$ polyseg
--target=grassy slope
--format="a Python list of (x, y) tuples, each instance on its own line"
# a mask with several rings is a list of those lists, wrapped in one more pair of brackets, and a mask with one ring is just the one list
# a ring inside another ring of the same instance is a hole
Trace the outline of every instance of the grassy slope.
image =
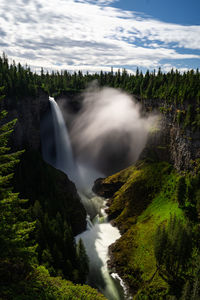
[(156, 274), (156, 263), (153, 248), (155, 231), (158, 225), (169, 220), (171, 214), (175, 214), (181, 218), (184, 218), (183, 211), (179, 208), (175, 198), (175, 191), (178, 174), (171, 168), (169, 164), (165, 162), (157, 163), (146, 163), (142, 162), (136, 165), (131, 167), (105, 179), (104, 183), (110, 183), (118, 181), (124, 182), (124, 184), (118, 192), (113, 196), (112, 203), (109, 209), (110, 214), (116, 211), (120, 212), (115, 221), (121, 230), (126, 232), (122, 236), (111, 248), (114, 260), (114, 264), (118, 272), (129, 285), (134, 293), (138, 291), (146, 288), (151, 290), (152, 299), (158, 299), (153, 296), (155, 290), (157, 297), (167, 290), (167, 284)]

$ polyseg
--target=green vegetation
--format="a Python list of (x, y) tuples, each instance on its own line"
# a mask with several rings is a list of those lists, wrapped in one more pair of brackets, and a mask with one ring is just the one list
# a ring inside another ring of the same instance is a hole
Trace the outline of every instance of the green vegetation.
[[(26, 201), (19, 198), (17, 193), (13, 193), (13, 189), (11, 185), (11, 180), (13, 176), (13, 168), (19, 161), (19, 157), (22, 152), (10, 153), (10, 149), (8, 146), (8, 138), (12, 131), (16, 120), (11, 121), (11, 122), (1, 125), (0, 130), (0, 291), (6, 283), (15, 281), (17, 276), (22, 281), (26, 275), (31, 270), (31, 266), (35, 256), (35, 247), (30, 238), (31, 233), (34, 229), (36, 223), (27, 221), (26, 215), (27, 211), (24, 206)], [(2, 111), (0, 115), (1, 122), (6, 115), (6, 112)]]
[[(149, 99), (154, 100), (151, 106), (157, 103), (159, 99), (165, 102), (165, 107), (160, 109), (165, 113), (171, 111), (172, 107), (166, 107), (172, 104), (177, 112), (177, 119), (179, 123), (182, 120), (184, 127), (192, 126), (195, 131), (200, 125), (200, 113), (199, 109), (200, 97), (200, 73), (198, 69), (189, 71), (182, 74), (176, 70), (172, 70), (167, 73), (162, 73), (160, 68), (157, 73), (155, 71), (151, 73), (148, 70), (145, 75), (137, 69), (136, 74), (128, 74), (126, 70), (115, 72), (111, 71), (106, 73), (102, 72), (93, 74), (85, 73), (84, 75), (81, 71), (72, 73), (66, 71), (48, 73), (41, 69), (40, 75), (32, 72), (28, 66), (23, 67), (20, 63), (16, 65), (13, 61), (10, 65), (5, 54), (0, 59), (0, 85), (5, 87), (4, 91), (5, 96), (20, 101), (27, 96), (37, 96), (42, 89), (54, 98), (67, 93), (73, 94), (82, 92), (88, 85), (92, 81), (96, 80), (100, 86), (106, 86), (115, 88), (119, 88), (130, 93), (138, 96), (143, 99)], [(14, 101), (13, 105), (16, 105)]]
[(163, 224), (158, 227), (155, 234), (155, 238), (154, 251), (158, 269), (160, 276), (172, 286), (174, 290), (180, 290), (183, 281), (186, 276), (186, 272), (189, 265), (193, 247), (192, 237), (192, 233), (190, 227), (181, 220), (175, 216), (171, 216), (169, 223), (167, 225)]
[(84, 282), (86, 281), (89, 270), (89, 260), (83, 243), (81, 239), (80, 239), (77, 245), (77, 252), (78, 260), (80, 268), (80, 274), (81, 282), (85, 283)]
[[(69, 181), (63, 173), (44, 162), (40, 154), (34, 151), (26, 151), (16, 169), (14, 179), (14, 186), (16, 191), (20, 191), (20, 196), (29, 199), (30, 220), (36, 220), (36, 228), (34, 238), (38, 245), (37, 250), (39, 263), (44, 265), (49, 271), (52, 276), (62, 276), (77, 283), (85, 283), (85, 276), (83, 276), (82, 265), (77, 254), (74, 236), (86, 228), (86, 213), (82, 204), (81, 204), (74, 185)], [(85, 268), (86, 275), (89, 268)]]
[(60, 277), (50, 277), (49, 273), (44, 266), (38, 266), (38, 267), (33, 269), (33, 270), (28, 276), (25, 281), (21, 281), (16, 284), (8, 285), (4, 286), (4, 293), (1, 299), (10, 300), (45, 300), (55, 300), (59, 299), (68, 300), (75, 300), (73, 299), (82, 300), (106, 300), (106, 298), (95, 290), (90, 287), (86, 285), (76, 285), (69, 281), (64, 280)]
[(179, 299), (187, 280), (192, 288), (195, 281), (196, 256), (199, 254), (197, 221), (199, 189), (199, 173), (198, 169), (195, 175), (187, 173), (180, 175), (166, 162), (148, 162), (143, 161), (136, 164), (136, 166), (131, 167), (105, 179), (103, 183), (107, 183), (111, 184), (118, 181), (124, 183), (120, 189), (115, 193), (111, 200), (111, 204), (108, 210), (110, 215), (115, 217), (114, 221), (119, 227), (123, 233), (122, 237), (111, 247), (111, 251), (114, 265), (119, 274), (129, 285), (133, 293), (135, 294), (134, 299), (164, 299), (170, 295)]
[(144, 211), (160, 189), (166, 179), (166, 175), (171, 171), (171, 167), (167, 162), (155, 163), (151, 164), (143, 162), (138, 162), (136, 166), (132, 166), (125, 170), (105, 180), (108, 183), (113, 180), (113, 177), (121, 182), (124, 182), (124, 184), (115, 194), (111, 205), (109, 208), (109, 213), (114, 214), (118, 211), (118, 216), (115, 220), (118, 226), (120, 226), (123, 231), (130, 227), (130, 225), (135, 223), (138, 216)]

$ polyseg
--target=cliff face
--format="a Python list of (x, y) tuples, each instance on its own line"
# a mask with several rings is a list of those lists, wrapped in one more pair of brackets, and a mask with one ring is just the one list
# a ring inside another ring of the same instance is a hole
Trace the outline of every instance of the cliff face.
[(15, 150), (24, 149), (22, 148), (29, 149), (40, 150), (41, 145), (40, 136), (40, 122), (42, 118), (44, 113), (48, 110), (49, 106), (49, 102), (47, 94), (41, 91), (36, 98), (31, 97), (27, 97), (18, 101), (11, 99), (6, 99), (2, 101), (0, 108), (1, 110), (4, 109), (8, 111), (8, 116), (7, 114), (6, 122), (17, 118), (18, 120), (13, 133), (11, 136), (10, 141), (12, 148)]
[(160, 111), (161, 118), (160, 120), (159, 129), (149, 135), (149, 139), (146, 147), (141, 156), (143, 159), (145, 155), (153, 152), (157, 159), (161, 161), (164, 160), (168, 161), (173, 164), (176, 170), (180, 171), (183, 170), (192, 170), (195, 166), (195, 161), (200, 158), (200, 133), (199, 129), (194, 130), (188, 126), (185, 129), (183, 122), (177, 123), (177, 111), (181, 109), (187, 112), (187, 104), (179, 106), (175, 106), (174, 104), (169, 104), (161, 100), (144, 100), (138, 99), (141, 103), (143, 108), (146, 111)]
[(195, 166), (195, 160), (200, 158), (200, 131), (192, 132), (192, 130), (184, 130), (179, 127), (175, 126), (173, 128), (173, 125), (170, 129), (170, 153), (171, 159), (175, 168), (179, 171), (182, 170), (192, 170)]

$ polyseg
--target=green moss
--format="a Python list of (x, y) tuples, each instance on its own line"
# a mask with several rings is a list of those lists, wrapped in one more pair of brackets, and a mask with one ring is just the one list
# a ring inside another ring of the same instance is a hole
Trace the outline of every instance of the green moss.
[(170, 166), (167, 162), (155, 163), (151, 163), (141, 162), (136, 165), (129, 168), (106, 179), (104, 182), (108, 183), (112, 183), (117, 181), (124, 182), (124, 185), (117, 191), (113, 197), (111, 206), (109, 208), (109, 214), (115, 214), (119, 211), (119, 214), (115, 221), (120, 227), (123, 231), (128, 229), (130, 225), (136, 223), (137, 216), (141, 214), (144, 209), (145, 209), (155, 196), (157, 192), (161, 187), (165, 177), (170, 171)]
[(115, 173), (115, 174), (104, 179), (104, 183), (115, 183), (120, 181), (121, 182), (126, 183), (127, 179), (133, 174), (133, 172), (137, 170), (138, 169), (134, 166), (131, 166), (117, 173)]
[(178, 203), (175, 198), (175, 192), (177, 181), (178, 176), (179, 175), (174, 172), (173, 172), (166, 176), (165, 181), (162, 187), (162, 188), (147, 208), (138, 218), (138, 222), (143, 222), (150, 217), (154, 219), (154, 221), (157, 225), (169, 218), (171, 214), (175, 214), (178, 216), (183, 216), (183, 211), (179, 208)]
[[(175, 191), (179, 175), (173, 170), (169, 164), (165, 162), (155, 163), (148, 163), (142, 162), (135, 166), (124, 171), (106, 179), (107, 182), (111, 182), (122, 176), (124, 180), (126, 174), (128, 175), (126, 181), (119, 191), (114, 195), (110, 209), (111, 214), (121, 208), (121, 211), (115, 220), (122, 230), (126, 231), (119, 240), (112, 247), (112, 251), (115, 265), (117, 270), (124, 280), (128, 283), (134, 292), (138, 291), (139, 295), (141, 291), (148, 290), (151, 294), (164, 295), (168, 288), (167, 283), (158, 275), (154, 253), (154, 237), (157, 227), (162, 223), (169, 221), (171, 214), (176, 214), (176, 216), (185, 219), (184, 213), (180, 208), (175, 196)], [(155, 300), (160, 298), (151, 298)]]

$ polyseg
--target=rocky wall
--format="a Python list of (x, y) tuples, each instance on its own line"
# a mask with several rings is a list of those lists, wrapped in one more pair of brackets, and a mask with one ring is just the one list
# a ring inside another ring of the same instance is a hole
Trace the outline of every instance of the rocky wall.
[(200, 132), (197, 128), (195, 131), (190, 127), (185, 128), (183, 123), (178, 124), (177, 119), (176, 121), (177, 110), (181, 108), (187, 111), (187, 104), (181, 106), (167, 103), (161, 100), (142, 99), (136, 98), (141, 103), (142, 109), (148, 112), (150, 111), (154, 111), (160, 114), (160, 120), (158, 128), (153, 132), (150, 133), (147, 145), (142, 154), (141, 155), (141, 159), (148, 155), (153, 155), (159, 160), (166, 160), (172, 163), (175, 168), (179, 171), (188, 170), (192, 171), (195, 167), (195, 161), (200, 158)]
[(49, 106), (49, 98), (47, 94), (41, 91), (37, 97), (26, 97), (22, 99), (17, 101), (13, 99), (6, 99), (2, 100), (0, 107), (1, 110), (5, 109), (8, 113), (6, 119), (1, 121), (4, 123), (12, 120), (16, 118), (18, 120), (16, 124), (13, 132), (10, 138), (10, 143), (13, 150), (30, 149), (36, 150), (40, 150), (41, 146), (40, 135), (40, 123), (44, 113), (48, 110)]

